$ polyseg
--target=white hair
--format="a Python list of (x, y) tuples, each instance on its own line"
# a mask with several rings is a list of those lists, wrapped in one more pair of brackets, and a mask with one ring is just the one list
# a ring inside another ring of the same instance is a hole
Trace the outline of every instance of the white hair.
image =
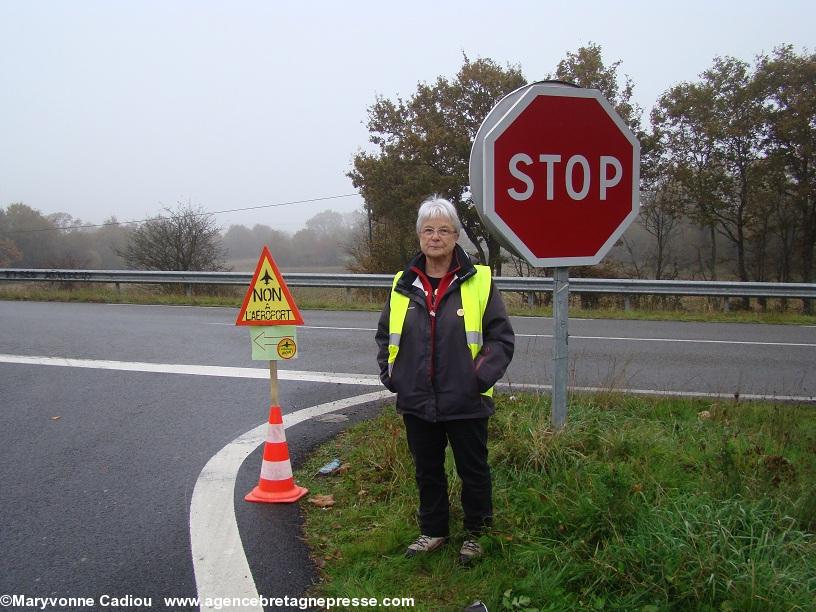
[(462, 226), (454, 206), (451, 202), (434, 194), (423, 201), (419, 208), (416, 226), (417, 233), (419, 234), (424, 224), (431, 219), (440, 217), (445, 218), (450, 221), (456, 232), (460, 234)]

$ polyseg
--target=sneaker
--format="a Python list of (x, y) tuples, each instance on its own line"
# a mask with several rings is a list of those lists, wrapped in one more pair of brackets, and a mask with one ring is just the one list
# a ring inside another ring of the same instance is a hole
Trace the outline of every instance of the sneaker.
[(435, 537), (424, 535), (420, 535), (415, 542), (409, 545), (404, 556), (409, 558), (414, 556), (418, 553), (428, 553), (434, 551), (445, 543), (447, 539), (446, 537)]
[(480, 544), (474, 540), (465, 540), (460, 550), (459, 557), (459, 562), (464, 565), (468, 565), (483, 555), (483, 550)]

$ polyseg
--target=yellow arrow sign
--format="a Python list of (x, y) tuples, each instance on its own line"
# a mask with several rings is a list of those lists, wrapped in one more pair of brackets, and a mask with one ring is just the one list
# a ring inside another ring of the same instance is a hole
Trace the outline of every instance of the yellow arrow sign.
[(297, 357), (297, 339), (295, 326), (277, 326), (273, 327), (256, 327), (249, 330), (252, 342), (252, 360), (288, 360)]

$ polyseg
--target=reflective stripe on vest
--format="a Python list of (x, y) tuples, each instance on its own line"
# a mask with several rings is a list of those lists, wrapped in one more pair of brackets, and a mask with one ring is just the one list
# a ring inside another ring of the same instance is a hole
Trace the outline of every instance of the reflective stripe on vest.
[[(487, 266), (475, 265), (477, 272), (460, 285), (460, 293), (462, 304), (466, 340), (473, 359), (477, 356), (483, 343), (482, 332), (482, 323), (490, 293), (491, 283), (491, 269)], [(390, 377), (399, 351), (400, 339), (409, 304), (411, 298), (394, 290), (403, 273), (401, 270), (395, 275), (390, 296), (388, 372)], [(481, 395), (493, 396), (492, 387)]]

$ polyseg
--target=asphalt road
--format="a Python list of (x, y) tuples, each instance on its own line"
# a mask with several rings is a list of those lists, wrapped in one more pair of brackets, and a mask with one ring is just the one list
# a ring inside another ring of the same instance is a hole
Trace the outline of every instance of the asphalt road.
[[(267, 418), (269, 386), (261, 379), (96, 368), (98, 360), (257, 369), (265, 364), (251, 361), (248, 331), (233, 326), (235, 309), (12, 302), (0, 302), (0, 505), (4, 521), (0, 536), (0, 593), (66, 597), (111, 594), (151, 597), (157, 610), (163, 596), (195, 596), (196, 590), (190, 548), (189, 515), (191, 493), (204, 464), (223, 447)], [(748, 394), (812, 398), (816, 393), (816, 327), (570, 320), (571, 381), (575, 386), (697, 393)], [(363, 375), (372, 385), (285, 379), (281, 383), (281, 403), (284, 413), (376, 390), (373, 337), (377, 316), (373, 313), (304, 311), (306, 326), (298, 331), (300, 357), (280, 365), (285, 370)], [(258, 482), (260, 447), (243, 463), (235, 479), (235, 513), (258, 593), (272, 596), (301, 595), (315, 577), (299, 535), (298, 505), (247, 504), (241, 497)], [(517, 340), (516, 356), (506, 378), (512, 384), (549, 384), (552, 320), (514, 317)], [(286, 431), (293, 463), (346, 424), (311, 420)], [(87, 367), (58, 367), (22, 357), (84, 359)], [(341, 411), (353, 421), (374, 413), (378, 406), (367, 404)]]
[[(576, 386), (682, 392), (807, 397), (816, 397), (816, 326), (593, 320), (570, 320), (570, 383)], [(233, 309), (13, 302), (0, 302), (0, 353), (167, 363), (203, 364), (238, 367), (258, 367), (247, 350), (248, 332), (233, 326)], [(300, 357), (280, 367), (299, 370), (375, 374), (373, 334), (377, 319), (376, 313), (313, 311), (306, 313), (306, 327), (299, 329)], [(549, 384), (551, 376), (552, 319), (513, 317), (517, 340), (516, 354), (505, 380), (512, 384)]]

